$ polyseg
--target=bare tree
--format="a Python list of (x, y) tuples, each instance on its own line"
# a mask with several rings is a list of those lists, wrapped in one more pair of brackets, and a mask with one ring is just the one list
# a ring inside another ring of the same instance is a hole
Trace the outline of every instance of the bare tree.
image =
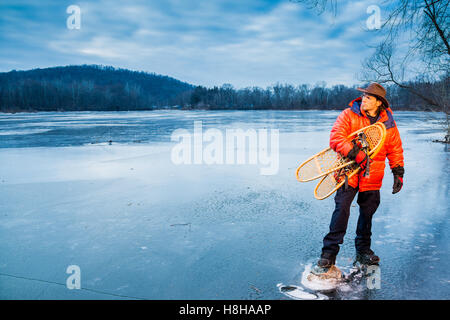
[[(424, 104), (432, 110), (446, 112), (446, 143), (450, 140), (449, 102), (450, 76), (450, 42), (449, 37), (450, 15), (450, 0), (399, 0), (397, 1), (384, 1), (383, 6), (389, 13), (378, 32), (383, 40), (374, 49), (374, 54), (363, 61), (363, 69), (359, 76), (360, 80), (368, 82), (373, 81), (388, 84), (393, 84), (421, 98)], [(306, 4), (309, 8), (313, 8), (321, 13), (329, 8), (337, 15), (337, 0), (294, 0), (292, 1)]]
[(337, 13), (337, 8), (338, 10), (337, 4), (338, 0), (290, 0), (290, 2), (301, 3), (307, 6), (308, 9), (312, 9), (317, 11), (318, 14), (321, 14), (327, 10), (330, 10), (335, 16)]
[[(361, 75), (361, 80), (368, 81), (377, 81), (381, 83), (392, 83), (421, 98), (426, 105), (432, 110), (445, 112), (446, 116), (445, 126), (446, 132), (445, 142), (449, 142), (450, 136), (449, 108), (450, 56), (449, 33), (450, 18), (449, 9), (450, 1), (438, 0), (400, 0), (391, 5), (391, 11), (380, 30), (384, 40), (376, 46), (374, 54), (363, 62), (363, 71)], [(408, 43), (407, 49), (399, 48), (401, 44)]]

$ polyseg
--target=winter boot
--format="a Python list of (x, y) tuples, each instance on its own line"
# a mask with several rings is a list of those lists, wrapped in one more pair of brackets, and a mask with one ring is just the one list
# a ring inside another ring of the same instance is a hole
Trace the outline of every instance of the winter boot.
[(380, 260), (380, 258), (376, 255), (375, 255), (373, 251), (369, 249), (368, 251), (364, 252), (357, 252), (355, 262), (356, 263), (354, 264), (359, 263), (363, 265), (378, 265)]

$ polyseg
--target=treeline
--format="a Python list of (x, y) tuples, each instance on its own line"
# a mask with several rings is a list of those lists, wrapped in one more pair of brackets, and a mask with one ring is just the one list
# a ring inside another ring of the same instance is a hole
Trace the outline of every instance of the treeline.
[(314, 86), (304, 85), (295, 86), (288, 84), (277, 84), (264, 89), (257, 87), (246, 88), (237, 90), (228, 84), (218, 87), (208, 88), (199, 86), (190, 92), (185, 94), (180, 104), (186, 108), (197, 109), (242, 109), (240, 110), (254, 109), (258, 110), (265, 109), (278, 109), (282, 110), (299, 109), (335, 109), (342, 108), (348, 104), (348, 102), (358, 96), (358, 92), (355, 87), (347, 87), (343, 85), (337, 85), (331, 88), (325, 87), (325, 83), (321, 83)]
[[(328, 88), (323, 81), (313, 86), (304, 84), (296, 86), (279, 83), (266, 88), (254, 87), (236, 89), (228, 84), (211, 88), (191, 85), (169, 77), (148, 73), (95, 65), (82, 65), (0, 73), (0, 112), (39, 111), (108, 111), (149, 110), (167, 107), (176, 107), (185, 109), (230, 110), (261, 110), (268, 109), (291, 110), (314, 109), (345, 109), (349, 102), (361, 94), (354, 86), (336, 85)], [(428, 105), (417, 95), (406, 89), (392, 85), (386, 86), (388, 93), (387, 98), (395, 110), (423, 110), (444, 111)], [(449, 77), (439, 82), (431, 83), (417, 81), (404, 84), (419, 94), (434, 92), (437, 98), (448, 98), (448, 89)]]
[[(282, 110), (321, 109), (329, 110), (334, 109), (340, 110), (346, 108), (350, 102), (362, 94), (355, 86), (336, 85), (331, 87), (327, 87), (325, 81), (312, 86), (304, 84), (297, 86), (286, 84), (278, 84), (264, 89), (256, 87), (235, 90), (232, 86), (227, 84), (220, 87), (207, 88), (199, 86), (190, 92), (184, 94), (180, 104), (186, 108), (195, 109), (240, 109), (244, 110), (251, 109), (278, 109)], [(387, 92), (387, 98), (394, 110), (411, 110), (446, 111), (438, 107), (429, 105), (417, 95), (406, 89), (393, 85), (385, 85)], [(440, 99), (445, 97), (448, 101), (449, 85), (449, 77), (437, 83), (417, 82), (409, 82), (404, 84), (419, 94), (424, 93), (429, 96), (431, 91)], [(364, 84), (360, 87), (365, 87), (369, 84)]]
[(32, 111), (82, 111), (86, 110), (107, 111), (136, 110), (150, 110), (157, 106), (165, 106), (177, 104), (179, 94), (194, 89), (192, 85), (167, 76), (158, 75), (151, 73), (139, 72), (105, 66), (93, 65), (83, 65), (36, 69), (25, 71), (13, 71), (5, 73), (0, 73), (0, 111), (5, 112)]

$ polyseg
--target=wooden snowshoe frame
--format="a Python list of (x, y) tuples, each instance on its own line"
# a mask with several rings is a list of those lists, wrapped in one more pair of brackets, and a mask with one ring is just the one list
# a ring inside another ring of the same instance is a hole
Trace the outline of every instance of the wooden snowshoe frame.
[[(359, 172), (361, 169), (353, 160), (349, 165), (345, 166), (326, 175), (321, 179), (315, 188), (314, 193), (315, 198), (319, 200), (325, 199), (331, 195), (339, 189), (345, 182), (347, 175), (347, 180), (349, 179)], [(375, 148), (371, 150), (371, 153), (369, 153), (369, 157), (372, 159), (377, 155), (381, 148), (384, 143), (386, 136), (386, 131), (385, 127), (383, 123), (376, 123), (382, 131), (381, 139), (377, 143)], [(369, 136), (368, 139), (369, 144), (371, 144)]]
[[(326, 176), (331, 173), (356, 163), (355, 162), (341, 155), (332, 149), (331, 148), (327, 148), (309, 158), (298, 167), (296, 171), (296, 177), (299, 182), (307, 182)], [(372, 158), (379, 150), (382, 145), (383, 145), (386, 134), (386, 129), (383, 123), (378, 122), (358, 130), (349, 135), (347, 138), (350, 141), (358, 138), (359, 133), (364, 132), (367, 141), (369, 145), (368, 148), (368, 155)]]

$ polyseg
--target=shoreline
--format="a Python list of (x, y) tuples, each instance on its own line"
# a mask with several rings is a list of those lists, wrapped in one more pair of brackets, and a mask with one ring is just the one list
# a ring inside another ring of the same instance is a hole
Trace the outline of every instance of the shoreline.
[[(189, 108), (157, 108), (153, 109), (141, 109), (119, 110), (40, 110), (6, 111), (0, 111), (0, 114), (9, 114), (40, 113), (71, 113), (94, 112), (100, 112), (104, 113), (111, 112), (138, 112), (161, 111), (207, 111), (212, 112), (235, 111), (342, 111), (346, 108), (323, 108), (321, 109), (317, 108), (297, 109), (279, 108), (275, 108), (247, 109), (229, 109), (225, 108), (221, 109), (190, 108)], [(442, 113), (446, 113), (443, 111), (435, 111), (428, 108), (422, 109), (417, 109), (411, 108), (405, 109), (394, 109), (393, 112), (419, 112)]]

